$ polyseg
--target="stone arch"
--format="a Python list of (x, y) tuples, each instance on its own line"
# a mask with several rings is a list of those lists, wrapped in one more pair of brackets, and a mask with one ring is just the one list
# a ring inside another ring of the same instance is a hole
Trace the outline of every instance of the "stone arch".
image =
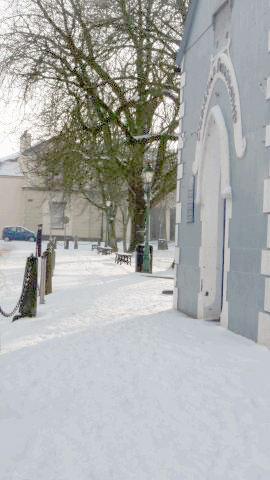
[(230, 177), (230, 157), (228, 132), (220, 106), (216, 105), (210, 110), (205, 123), (205, 130), (202, 144), (201, 157), (198, 171), (197, 192), (197, 200), (201, 205), (201, 217), (202, 231), (199, 266), (200, 270), (200, 291), (198, 295), (198, 318), (219, 319), (225, 327), (228, 323), (227, 276), (230, 266), (229, 235), (229, 224), (232, 214), (232, 195)]
[(216, 122), (216, 127), (219, 135), (220, 143), (220, 155), (221, 177), (221, 196), (224, 198), (231, 198), (232, 194), (231, 184), (230, 179), (230, 168), (229, 141), (228, 134), (223, 114), (219, 105), (215, 105), (210, 111), (207, 117), (207, 120), (205, 124), (205, 130), (202, 142), (200, 156), (201, 154), (200, 160), (197, 171), (198, 176), (197, 185), (196, 199), (196, 203), (201, 203), (201, 189), (203, 162), (203, 155), (208, 133), (212, 122)]
[(219, 55), (213, 58), (208, 80), (207, 86), (203, 101), (200, 118), (197, 143), (196, 147), (195, 160), (193, 164), (193, 174), (196, 175), (200, 165), (205, 134), (207, 127), (207, 123), (209, 119), (208, 110), (215, 86), (217, 81), (220, 80), (225, 84), (228, 94), (231, 106), (234, 137), (234, 142), (236, 154), (238, 158), (242, 158), (246, 150), (246, 140), (243, 135), (240, 98), (239, 90), (235, 72), (228, 50), (218, 54)]

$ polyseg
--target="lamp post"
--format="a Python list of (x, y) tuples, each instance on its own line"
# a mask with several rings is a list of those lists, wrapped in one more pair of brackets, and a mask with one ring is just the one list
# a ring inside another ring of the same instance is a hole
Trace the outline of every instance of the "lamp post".
[(111, 237), (110, 233), (112, 220), (111, 206), (111, 202), (112, 201), (108, 200), (106, 202), (106, 211), (107, 225), (106, 242), (106, 246), (110, 246), (111, 241)]
[(144, 272), (150, 273), (150, 259), (149, 236), (149, 222), (150, 204), (151, 186), (154, 172), (152, 166), (148, 163), (144, 168), (142, 172), (143, 179), (144, 183), (144, 188), (146, 204), (146, 212), (145, 233), (144, 252), (143, 261), (143, 266)]

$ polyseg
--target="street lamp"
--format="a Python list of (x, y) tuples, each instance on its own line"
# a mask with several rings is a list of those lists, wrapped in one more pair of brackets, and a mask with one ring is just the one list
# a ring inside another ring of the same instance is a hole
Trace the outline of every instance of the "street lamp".
[(142, 172), (143, 179), (144, 183), (144, 188), (146, 204), (146, 214), (145, 231), (144, 254), (143, 260), (143, 264), (144, 272), (150, 273), (150, 266), (149, 231), (149, 224), (150, 202), (151, 186), (152, 182), (154, 173), (152, 166), (148, 163), (144, 168)]
[(111, 207), (111, 202), (112, 201), (108, 200), (106, 202), (106, 211), (107, 225), (106, 242), (106, 246), (110, 246), (110, 232), (112, 220)]

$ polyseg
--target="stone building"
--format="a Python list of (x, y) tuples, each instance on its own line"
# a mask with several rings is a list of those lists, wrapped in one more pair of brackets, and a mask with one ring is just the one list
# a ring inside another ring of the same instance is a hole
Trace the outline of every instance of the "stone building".
[(270, 171), (269, 167), (270, 125), (270, 62), (270, 5), (268, 0), (249, 2), (245, 0), (193, 0), (186, 23), (185, 31), (177, 57), (178, 70), (181, 74), (181, 94), (179, 152), (177, 182), (176, 229), (176, 248), (175, 252), (176, 272), (174, 299), (175, 307), (193, 317), (220, 321), (222, 325), (241, 335), (270, 346)]
[[(73, 192), (68, 198), (64, 196), (62, 191), (52, 190), (46, 190), (39, 179), (27, 171), (27, 157), (36, 153), (47, 146), (41, 143), (32, 147), (30, 134), (26, 131), (20, 138), (20, 153), (3, 159), (0, 163), (0, 231), (4, 226), (13, 225), (20, 225), (36, 232), (38, 224), (43, 224), (43, 233), (45, 237), (54, 236), (60, 238), (77, 236), (82, 239), (95, 240), (105, 235), (106, 227), (106, 220), (101, 211), (87, 201), (77, 192)], [(118, 218), (116, 222), (118, 236), (121, 237), (121, 224)]]
[[(62, 191), (44, 188), (42, 181), (29, 171), (29, 158), (34, 155), (38, 155), (47, 148), (47, 142), (42, 142), (36, 145), (31, 145), (31, 135), (25, 131), (20, 140), (20, 153), (1, 159), (0, 164), (0, 233), (4, 226), (23, 226), (36, 232), (38, 224), (42, 224), (45, 238), (51, 235), (60, 238), (77, 236), (81, 239), (95, 240), (100, 239), (105, 240), (106, 234), (106, 214), (83, 198), (78, 192), (74, 191), (69, 197), (65, 197)], [(171, 194), (158, 206), (151, 211), (150, 221), (152, 238), (157, 239), (161, 235), (168, 240), (174, 240), (175, 212), (175, 194)], [(123, 227), (120, 213), (115, 220), (116, 234), (118, 239), (122, 238)], [(69, 223), (64, 223), (67, 218)]]

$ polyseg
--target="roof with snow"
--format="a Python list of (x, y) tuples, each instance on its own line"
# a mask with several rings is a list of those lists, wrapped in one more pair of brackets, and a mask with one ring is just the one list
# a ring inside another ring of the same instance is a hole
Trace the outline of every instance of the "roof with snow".
[(32, 145), (24, 151), (23, 150), (23, 155), (30, 155), (34, 153), (37, 154), (39, 154), (47, 150), (51, 143), (54, 138), (53, 136), (52, 138), (44, 140), (42, 140), (39, 142)]
[(14, 153), (16, 154), (11, 154), (8, 156), (2, 157), (0, 160), (0, 176), (8, 176), (19, 177), (23, 176), (22, 172), (21, 172), (19, 164), (19, 153)]

